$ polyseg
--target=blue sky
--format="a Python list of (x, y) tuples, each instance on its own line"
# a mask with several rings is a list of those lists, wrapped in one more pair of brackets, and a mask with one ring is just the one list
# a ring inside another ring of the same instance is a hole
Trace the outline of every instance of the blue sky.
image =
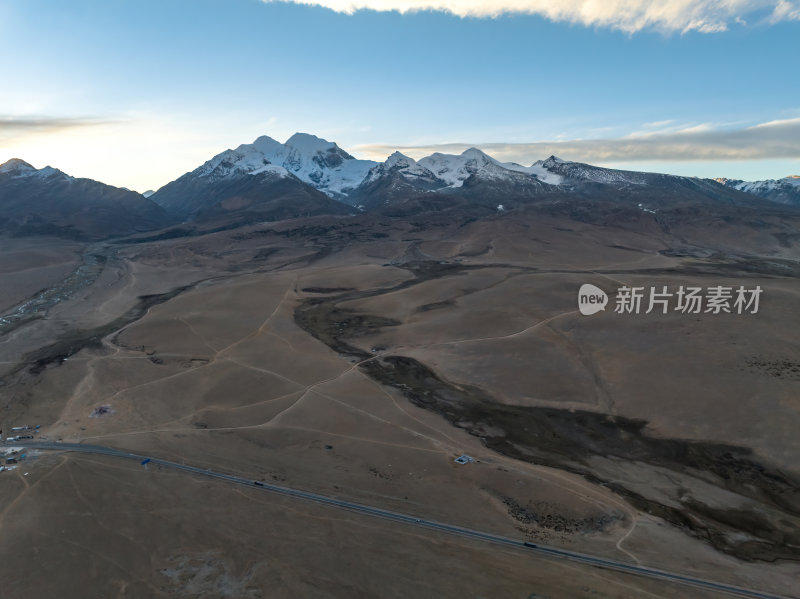
[[(563, 158), (621, 167), (702, 176), (761, 179), (800, 173), (800, 2), (781, 0), (613, 0), (603, 3), (574, 0), (546, 4), (543, 0), (306, 0), (311, 5), (255, 0), (0, 0), (0, 51), (5, 58), (0, 93), (0, 161), (19, 156), (39, 167), (49, 164), (72, 174), (141, 190), (159, 187), (223, 150), (267, 134), (281, 141), (300, 130), (333, 140), (356, 156), (383, 160), (395, 147), (416, 158), (439, 149), (458, 151), (475, 144), (496, 157), (529, 164), (554, 152)], [(439, 9), (397, 12), (411, 5)]]

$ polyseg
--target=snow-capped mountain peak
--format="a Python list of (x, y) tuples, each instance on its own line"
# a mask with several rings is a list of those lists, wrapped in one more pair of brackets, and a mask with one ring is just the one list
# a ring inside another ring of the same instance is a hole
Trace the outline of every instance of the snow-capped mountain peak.
[(254, 144), (240, 146), (234, 150), (227, 150), (217, 155), (196, 169), (191, 174), (205, 179), (216, 181), (238, 175), (253, 175), (265, 172), (272, 172), (278, 176), (288, 176), (286, 169), (274, 165), (265, 157), (264, 153), (257, 149)]
[(261, 136), (250, 144), (243, 144), (235, 149), (223, 151), (192, 173), (198, 176), (216, 180), (237, 175), (250, 175), (269, 173), (284, 177), (292, 175), (333, 197), (345, 196), (349, 190), (358, 186), (364, 179), (367, 173), (376, 163), (372, 161), (356, 159), (334, 143), (306, 133), (295, 133), (283, 144), (268, 136)]
[(718, 178), (717, 182), (744, 192), (751, 193), (767, 192), (776, 190), (784, 186), (800, 187), (800, 176), (788, 176), (781, 179), (772, 179), (757, 181), (750, 181), (736, 180), (724, 178)]
[(395, 151), (388, 157), (384, 163), (388, 168), (398, 167), (405, 168), (417, 164), (416, 161), (398, 151)]
[(36, 170), (33, 166), (23, 160), (17, 158), (13, 158), (0, 165), (0, 173), (11, 173), (19, 175), (35, 172)]
[(331, 150), (338, 149), (345, 154), (347, 153), (339, 148), (337, 144), (308, 133), (297, 132), (290, 137), (283, 145), (290, 146), (305, 154), (313, 155), (318, 152), (326, 152)]
[(468, 160), (472, 160), (479, 161), (483, 163), (497, 162), (479, 149), (474, 147), (472, 147), (462, 152), (461, 156)]
[(463, 152), (459, 155), (454, 155), (437, 152), (420, 160), (418, 164), (432, 172), (435, 176), (443, 181), (450, 187), (460, 187), (466, 179), (473, 175), (477, 170), (477, 160), (479, 157), (471, 149)]
[(536, 166), (526, 167), (513, 163), (501, 163), (479, 149), (473, 147), (464, 151), (459, 155), (444, 154), (438, 152), (420, 160), (418, 164), (426, 168), (453, 188), (460, 187), (466, 179), (474, 175), (482, 179), (509, 179), (515, 177), (514, 173), (520, 173), (534, 176), (542, 181), (558, 185), (562, 179), (557, 175), (552, 175), (545, 169)]
[(405, 155), (398, 151), (394, 151), (383, 163), (380, 163), (370, 169), (362, 183), (368, 184), (384, 176), (393, 171), (398, 173), (406, 179), (411, 181), (424, 179), (431, 183), (438, 181), (433, 173), (413, 159)]
[(796, 205), (800, 205), (800, 176), (796, 175), (792, 175), (779, 179), (772, 179), (757, 181), (747, 181), (722, 178), (717, 179), (717, 182), (740, 191), (751, 194), (780, 203)]
[(15, 178), (26, 177), (31, 177), (46, 178), (56, 176), (68, 180), (73, 180), (73, 178), (59, 170), (49, 166), (47, 166), (41, 169), (37, 169), (25, 161), (17, 158), (13, 158), (0, 165), (0, 174), (8, 175)]
[(385, 177), (401, 177), (415, 189), (434, 190), (461, 187), (466, 180), (474, 176), (479, 180), (488, 181), (492, 180), (517, 181), (524, 185), (528, 182), (522, 175), (529, 177), (535, 182), (559, 185), (564, 177), (547, 169), (550, 163), (564, 164), (554, 157), (527, 167), (514, 163), (502, 163), (475, 147), (469, 148), (457, 155), (438, 152), (417, 161), (396, 150), (383, 162), (356, 159), (335, 143), (307, 133), (297, 132), (282, 143), (266, 135), (258, 138), (253, 142), (219, 154), (190, 174), (215, 181), (226, 178), (268, 173), (283, 177), (293, 176), (334, 198), (344, 200), (350, 193), (363, 186), (367, 186)]
[(283, 144), (272, 138), (266, 135), (264, 135), (259, 137), (251, 144), (253, 148), (265, 155), (273, 154), (278, 151), (283, 147)]
[(306, 133), (295, 133), (283, 146), (283, 151), (279, 151), (269, 157), (272, 162), (283, 166), (294, 175), (332, 197), (346, 196), (349, 191), (357, 187), (364, 179), (371, 168), (377, 164), (375, 161), (357, 159), (340, 148), (337, 144)]
[[(473, 146), (457, 154), (436, 152), (417, 161), (397, 150), (381, 162), (356, 159), (335, 143), (307, 133), (296, 133), (282, 143), (268, 136), (261, 136), (253, 142), (219, 154), (190, 174), (214, 182), (222, 178), (269, 174), (284, 178), (296, 178), (335, 199), (354, 204), (371, 205), (373, 195), (382, 199), (406, 197), (433, 192), (475, 194), (498, 189), (504, 193), (530, 196), (556, 192), (554, 186), (562, 186), (560, 192), (581, 189), (600, 193), (600, 186), (616, 186), (627, 190), (640, 189), (652, 185), (661, 189), (698, 188), (709, 184), (680, 177), (599, 167), (563, 159), (554, 155), (526, 166), (513, 162), (502, 162)], [(800, 175), (777, 180), (757, 182), (721, 181), (724, 185), (787, 203), (795, 203), (800, 195)], [(25, 163), (10, 162), (0, 168), (0, 172), (26, 167)]]

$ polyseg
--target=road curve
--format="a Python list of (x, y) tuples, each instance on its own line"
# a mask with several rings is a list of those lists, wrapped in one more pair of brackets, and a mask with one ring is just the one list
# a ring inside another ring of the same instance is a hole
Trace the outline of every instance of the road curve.
[(6, 446), (45, 450), (72, 451), (140, 461), (148, 460), (152, 464), (220, 480), (262, 491), (280, 494), (362, 514), (495, 544), (608, 569), (722, 593), (730, 596), (760, 599), (789, 599), (793, 598), (744, 588), (657, 569), (635, 565), (563, 549), (526, 542), (502, 536), (425, 519), (402, 513), (352, 502), (328, 496), (223, 473), (148, 456), (96, 445), (38, 441), (16, 441), (1, 443)]

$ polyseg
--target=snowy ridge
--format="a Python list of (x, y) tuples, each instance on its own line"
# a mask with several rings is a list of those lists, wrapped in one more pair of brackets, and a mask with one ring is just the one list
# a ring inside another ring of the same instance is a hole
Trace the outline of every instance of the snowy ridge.
[[(291, 179), (294, 184), (304, 183), (334, 199), (349, 203), (368, 203), (371, 193), (384, 199), (390, 194), (397, 198), (433, 192), (485, 195), (489, 193), (534, 195), (553, 192), (557, 186), (563, 191), (579, 189), (592, 190), (599, 184), (631, 189), (652, 186), (662, 189), (696, 189), (710, 185), (718, 189), (717, 184), (786, 204), (800, 204), (800, 176), (772, 180), (749, 182), (738, 180), (718, 179), (717, 183), (684, 177), (604, 168), (551, 156), (527, 166), (511, 162), (501, 162), (473, 146), (459, 154), (434, 153), (417, 161), (396, 150), (382, 162), (354, 158), (335, 143), (307, 133), (295, 133), (283, 143), (265, 135), (250, 143), (223, 151), (179, 179), (185, 185), (203, 186), (223, 182), (226, 189), (235, 184), (248, 189), (263, 182), (247, 180), (247, 176), (260, 176), (278, 183), (280, 179)], [(0, 166), (0, 176), (7, 180), (34, 177), (76, 180), (53, 167), (37, 169), (21, 159), (12, 159)], [(158, 203), (165, 195), (160, 190), (153, 195)]]
[(343, 196), (362, 182), (371, 168), (377, 164), (373, 161), (355, 159), (332, 142), (304, 133), (296, 133), (283, 144), (267, 136), (260, 137), (251, 144), (244, 144), (233, 150), (227, 150), (216, 156), (194, 171), (192, 175), (217, 180), (237, 175), (268, 173), (281, 177), (292, 175), (332, 197)]
[(400, 175), (409, 180), (416, 180), (423, 179), (436, 180), (435, 175), (428, 169), (421, 165), (417, 161), (397, 151), (388, 157), (386, 161), (378, 164), (370, 169), (361, 184), (367, 184), (373, 182), (386, 175), (392, 170), (396, 170)]
[(654, 183), (655, 174), (603, 168), (564, 160), (553, 156), (526, 166), (511, 162), (501, 162), (476, 148), (470, 148), (459, 154), (434, 153), (417, 161), (399, 152), (394, 152), (383, 162), (356, 159), (333, 142), (305, 133), (295, 133), (283, 144), (268, 136), (261, 136), (253, 142), (219, 154), (191, 174), (215, 180), (239, 175), (267, 173), (280, 177), (293, 176), (334, 198), (344, 200), (353, 190), (366, 188), (384, 179), (398, 176), (412, 185), (432, 191), (461, 188), (471, 176), (477, 181), (525, 185), (542, 183), (554, 186), (585, 183), (646, 186)]
[(497, 163), (506, 169), (535, 176), (541, 181), (553, 185), (559, 185), (563, 183), (563, 177), (555, 172), (552, 172), (543, 166), (543, 161), (537, 161), (529, 167), (526, 167), (512, 162), (502, 163)]
[(557, 175), (569, 180), (594, 183), (609, 184), (646, 185), (651, 183), (652, 174), (639, 172), (603, 168), (577, 162), (566, 161), (551, 155), (547, 160), (535, 162), (533, 166), (542, 169), (553, 175)]
[(503, 163), (475, 148), (471, 148), (458, 155), (438, 152), (417, 161), (397, 151), (392, 154), (383, 162), (356, 159), (334, 143), (307, 133), (296, 133), (283, 144), (268, 136), (261, 136), (252, 143), (241, 145), (235, 149), (223, 151), (190, 174), (215, 181), (230, 177), (268, 173), (284, 177), (292, 175), (334, 198), (343, 199), (356, 188), (374, 183), (387, 176), (398, 174), (411, 183), (419, 182), (435, 189), (459, 189), (467, 179), (474, 176), (481, 181), (521, 181), (520, 176), (529, 177), (535, 182), (560, 185), (566, 177), (551, 167), (569, 163), (553, 158), (526, 166), (510, 162)]
[(193, 171), (192, 175), (208, 179), (212, 182), (238, 175), (253, 175), (263, 172), (271, 172), (279, 176), (285, 177), (289, 174), (287, 170), (271, 163), (264, 154), (251, 145), (242, 145), (234, 150), (227, 150), (219, 154)]
[(738, 180), (718, 179), (719, 182), (744, 192), (758, 195), (762, 193), (766, 193), (779, 190), (785, 187), (793, 187), (800, 190), (800, 176), (795, 175), (776, 180), (772, 179), (767, 180), (750, 182)]
[(5, 174), (11, 174), (15, 176), (26, 176), (36, 171), (35, 167), (24, 161), (19, 159), (13, 158), (0, 166), (0, 173)]
[(718, 183), (737, 190), (783, 204), (800, 205), (800, 176), (794, 175), (775, 180), (773, 179), (749, 182), (748, 181), (727, 179), (723, 178), (717, 179)]
[(20, 159), (14, 158), (0, 165), (0, 174), (8, 175), (14, 178), (30, 177), (45, 178), (56, 176), (65, 180), (74, 180), (74, 178), (53, 167), (47, 166), (41, 169), (37, 169), (28, 163)]
[[(479, 173), (486, 174), (490, 171), (491, 159), (481, 151), (475, 148), (471, 148), (458, 155), (445, 154), (437, 152), (420, 160), (419, 164), (432, 172), (435, 176), (443, 181), (450, 187), (456, 188), (462, 186), (464, 181), (471, 176)], [(490, 174), (489, 178), (493, 178)]]
[(418, 164), (432, 172), (435, 176), (443, 181), (451, 188), (461, 187), (466, 179), (473, 176), (483, 180), (514, 179), (514, 173), (521, 173), (541, 179), (539, 175), (554, 182), (560, 183), (561, 178), (533, 165), (529, 168), (513, 163), (501, 163), (480, 150), (476, 148), (471, 148), (458, 155), (435, 153), (420, 160)]
[(476, 148), (471, 148), (458, 155), (443, 154), (438, 152), (420, 160), (417, 164), (426, 168), (452, 188), (460, 187), (466, 179), (473, 175), (484, 180), (515, 179), (514, 173), (519, 173), (530, 176), (541, 182), (553, 185), (560, 185), (563, 181), (563, 177), (559, 173), (549, 171), (540, 160), (528, 167), (512, 162), (501, 162)]

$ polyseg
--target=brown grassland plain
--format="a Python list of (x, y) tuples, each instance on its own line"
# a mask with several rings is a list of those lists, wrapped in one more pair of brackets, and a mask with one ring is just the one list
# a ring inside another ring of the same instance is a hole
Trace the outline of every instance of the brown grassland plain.
[[(109, 260), (99, 279), (0, 339), (2, 426), (39, 423), (45, 438), (109, 446), (312, 491), (461, 526), (787, 595), (795, 593), (800, 553), (800, 506), (797, 501), (800, 413), (800, 348), (796, 338), (800, 250), (765, 231), (691, 220), (661, 231), (645, 218), (618, 226), (521, 213), (480, 220), (307, 219), (184, 238), (107, 246)], [(41, 451), (0, 477), (0, 575), (4, 597), (712, 597), (712, 593), (487, 545), (175, 472), (102, 457)], [(610, 309), (589, 318), (577, 313), (576, 290), (587, 281), (611, 293), (621, 285), (761, 286), (764, 290), (759, 314), (616, 314)], [(3, 266), (0, 282), (13, 287), (31, 271), (30, 292), (62, 278), (81, 248), (40, 247), (28, 240), (1, 240), (20, 267)], [(478, 461), (461, 467), (453, 459), (464, 452)], [(104, 417), (88, 417), (99, 405), (112, 408)]]

